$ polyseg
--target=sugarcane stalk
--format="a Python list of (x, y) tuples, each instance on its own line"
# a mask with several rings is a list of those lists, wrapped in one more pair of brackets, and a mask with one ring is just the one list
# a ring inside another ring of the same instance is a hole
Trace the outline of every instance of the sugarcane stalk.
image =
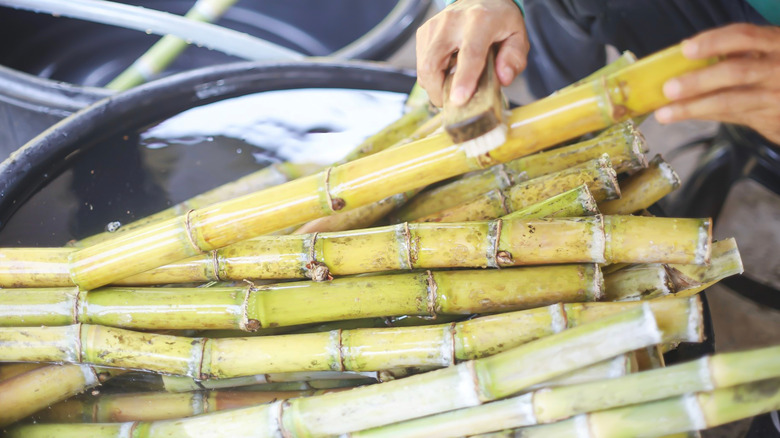
[[(566, 329), (602, 319), (616, 313), (641, 306), (638, 302), (625, 303), (604, 303), (600, 306), (561, 304), (529, 311), (501, 314), (462, 322), (430, 326), (348, 330), (269, 337), (206, 339), (144, 333), (93, 325), (0, 329), (0, 360), (85, 362), (90, 364), (173, 374), (187, 377), (163, 377), (164, 386), (167, 391), (231, 388), (261, 383), (331, 379), (350, 380), (385, 379), (381, 370), (448, 366), (462, 361), (489, 356)], [(699, 342), (701, 338), (701, 306), (697, 297), (685, 299), (652, 301), (650, 306), (658, 315), (665, 342)], [(359, 373), (333, 373), (346, 370)]]
[(436, 135), (326, 170), (316, 175), (300, 178), (281, 185), (189, 212), (182, 216), (138, 229), (71, 254), (69, 270), (74, 282), (83, 289), (93, 289), (131, 275), (276, 230), (338, 212), (348, 210), (470, 171), (518, 158), (578, 136), (653, 110), (667, 103), (662, 91), (664, 81), (710, 64), (716, 60), (687, 60), (678, 45), (646, 58), (600, 81), (595, 81), (515, 109), (508, 119), (509, 130), (507, 142), (484, 155), (469, 157), (463, 147), (453, 144), (446, 134)]
[(638, 171), (620, 184), (621, 192), (621, 198), (599, 202), (599, 210), (605, 214), (631, 214), (649, 207), (672, 191), (680, 186), (680, 180), (677, 174), (663, 159), (660, 155), (656, 155), (648, 164), (646, 168)]
[(534, 391), (543, 388), (548, 388), (572, 385), (599, 380), (617, 378), (637, 371), (633, 355), (634, 351), (630, 353), (621, 355), (615, 357), (568, 373), (551, 380), (530, 386), (527, 390)]
[[(123, 91), (144, 83), (167, 68), (186, 48), (188, 44), (184, 39), (171, 35), (165, 35), (158, 41), (130, 66), (105, 86), (106, 88), (118, 91)], [(238, 0), (198, 0), (192, 8), (185, 14), (185, 18), (197, 21), (210, 23), (218, 19)]]
[(138, 421), (150, 421), (189, 417), (206, 413), (270, 403), (275, 401), (327, 393), (333, 390), (283, 391), (223, 391), (195, 391), (179, 393), (153, 392), (146, 392), (115, 394), (103, 394), (96, 396), (75, 398), (58, 403), (32, 416), (36, 422), (53, 423), (96, 423)]
[(547, 437), (552, 436), (564, 438), (573, 437), (581, 437), (586, 423), (590, 438), (605, 438), (629, 436), (641, 438), (695, 430), (702, 430), (780, 409), (780, 379), (774, 378), (715, 390), (679, 396), (658, 401), (585, 414), (563, 422), (520, 430), (516, 435), (525, 438)]
[[(711, 356), (669, 367), (646, 371), (615, 378), (541, 390), (528, 394), (463, 410), (450, 412), (355, 433), (351, 436), (373, 438), (397, 436), (412, 437), (424, 437), (428, 436), (449, 437), (469, 436), (491, 431), (553, 422), (586, 413), (668, 398), (684, 394), (748, 384), (780, 376), (780, 368), (776, 359), (780, 351), (780, 346), (738, 353), (730, 353)], [(634, 425), (626, 429), (614, 429), (626, 436), (658, 436), (654, 427), (645, 430)], [(546, 433), (532, 436), (559, 437), (557, 426), (538, 427)], [(657, 423), (665, 423), (669, 420), (664, 415), (652, 418)], [(590, 431), (594, 432), (594, 424), (589, 420)], [(662, 432), (671, 433), (686, 430), (679, 429)], [(583, 417), (575, 417), (572, 423), (576, 422)]]
[(666, 268), (663, 264), (638, 264), (627, 267), (605, 275), (605, 300), (612, 301), (650, 299), (671, 294), (674, 290), (674, 284), (671, 279)]
[(598, 159), (589, 161), (562, 171), (518, 183), (505, 190), (494, 190), (472, 200), (444, 210), (414, 219), (418, 222), (457, 222), (493, 219), (513, 212), (577, 187), (583, 184), (587, 185), (594, 199), (598, 201), (620, 197), (620, 191), (614, 170), (611, 166), (608, 157), (604, 156)]
[(558, 92), (567, 90), (575, 86), (609, 75), (618, 71), (623, 68), (635, 63), (637, 60), (636, 56), (630, 51), (624, 51), (619, 57), (587, 76), (559, 90)]
[(36, 363), (7, 363), (3, 364), (0, 364), (0, 382), (14, 377), (32, 370), (46, 366), (46, 364)]
[(228, 183), (195, 196), (161, 211), (121, 226), (112, 232), (103, 232), (75, 241), (68, 242), (69, 247), (83, 248), (88, 247), (136, 229), (176, 217), (196, 208), (203, 208), (226, 199), (232, 199), (256, 191), (271, 187), (305, 176), (319, 172), (323, 166), (311, 163), (275, 163)]
[(100, 384), (98, 373), (93, 367), (86, 365), (51, 365), (38, 368), (2, 381), (0, 383), (0, 428), (5, 426), (28, 416), (39, 410), (59, 401), (64, 400), (85, 390)]
[(690, 296), (729, 276), (742, 274), (744, 270), (736, 241), (732, 238), (719, 241), (713, 242), (711, 264), (704, 266), (694, 266), (683, 264), (671, 264), (667, 265), (672, 280), (675, 285), (676, 294), (680, 296)]
[(451, 183), (422, 192), (392, 215), (396, 222), (415, 220), (458, 205), (492, 190), (503, 190), (522, 181), (561, 171), (588, 161), (600, 158), (604, 154), (608, 154), (613, 169), (619, 173), (648, 166), (644, 156), (646, 145), (644, 138), (629, 121), (609, 130), (609, 135), (531, 155), (514, 160), (471, 175), (466, 175)]
[[(435, 257), (439, 250), (448, 255), (453, 249), (449, 242), (443, 242), (436, 232), (440, 228), (456, 229), (460, 225), (444, 226), (420, 223), (362, 231), (353, 231), (345, 233), (327, 233), (305, 236), (273, 237), (263, 236), (235, 244), (220, 250), (162, 267), (118, 281), (118, 285), (144, 285), (270, 278), (311, 278), (314, 273), (320, 280), (328, 276), (393, 269), (403, 269), (404, 260), (411, 260), (414, 268), (424, 267), (416, 257), (422, 247), (433, 244), (436, 249), (428, 251), (422, 262)], [(68, 255), (75, 250), (71, 248), (0, 248), (0, 287), (10, 288), (27, 287), (60, 287), (73, 285), (67, 270)], [(596, 214), (595, 203), (586, 185), (577, 188), (513, 213), (502, 219), (506, 222), (523, 218), (572, 217)], [(352, 251), (361, 239), (375, 239), (382, 229), (388, 234), (387, 243), (397, 247), (399, 252), (407, 251), (408, 256), (401, 255), (395, 260), (387, 254), (389, 247), (377, 247), (370, 251)], [(490, 232), (483, 244), (462, 246), (465, 250), (478, 252), (495, 240), (495, 233), (499, 229), (493, 224), (486, 224)], [(352, 266), (362, 265), (360, 270), (345, 271), (344, 266), (330, 268), (328, 260), (346, 258)], [(484, 224), (463, 224), (463, 237), (483, 232)], [(462, 259), (450, 258), (457, 266), (465, 267), (464, 261), (477, 259), (477, 254)], [(489, 258), (485, 249), (485, 260), (476, 266), (488, 266), (496, 257)], [(350, 246), (324, 243), (330, 241), (337, 242), (350, 240)], [(425, 245), (412, 238), (412, 229), (416, 239), (425, 238)], [(325, 255), (324, 248), (329, 248)]]
[[(196, 288), (103, 288), (91, 291), (81, 291), (77, 288), (18, 289), (0, 290), (5, 305), (0, 308), (0, 324), (22, 326), (84, 323), (143, 329), (234, 329), (252, 331), (261, 328), (296, 325), (339, 320), (389, 316), (418, 315), (434, 317), (439, 314), (470, 314), (524, 309), (560, 302), (597, 301), (601, 296), (602, 280), (598, 266), (594, 264), (564, 264), (495, 270), (428, 271), (403, 274), (340, 278), (329, 282), (301, 282), (259, 286)], [(41, 306), (35, 305), (36, 298), (40, 298)]]
[[(357, 388), (347, 391), (294, 399), (284, 402), (225, 411), (177, 420), (108, 424), (88, 431), (98, 437), (116, 436), (123, 427), (138, 437), (177, 436), (186, 433), (215, 437), (238, 436), (321, 436), (336, 435), (446, 411), (472, 406), (513, 394), (529, 386), (565, 373), (660, 341), (661, 334), (655, 322), (653, 313), (647, 305), (541, 339), (490, 357), (399, 380)], [(18, 428), (16, 433), (34, 433), (34, 430)], [(59, 433), (63, 436), (67, 429), (60, 429)], [(76, 427), (83, 434), (85, 429)]]
[[(286, 384), (292, 384), (297, 386), (304, 385), (313, 389), (334, 389), (344, 387), (348, 388), (365, 384), (371, 384), (381, 381), (379, 372), (305, 371), (291, 371), (293, 372), (270, 373), (244, 375), (236, 377), (216, 378), (197, 378), (173, 375), (161, 375), (161, 390), (174, 393), (186, 392), (200, 390), (207, 390), (244, 389), (248, 387), (261, 388), (267, 385)], [(270, 391), (274, 391), (272, 385)]]
[[(401, 206), (421, 191), (423, 187), (393, 195), (375, 202), (364, 205), (351, 210), (326, 216), (310, 221), (294, 230), (293, 234), (304, 234), (318, 232), (324, 232), (341, 231), (369, 227), (384, 217), (393, 210)], [(437, 130), (441, 128), (441, 113), (437, 113), (421, 125), (405, 139), (400, 140), (395, 144), (398, 146), (430, 136)]]

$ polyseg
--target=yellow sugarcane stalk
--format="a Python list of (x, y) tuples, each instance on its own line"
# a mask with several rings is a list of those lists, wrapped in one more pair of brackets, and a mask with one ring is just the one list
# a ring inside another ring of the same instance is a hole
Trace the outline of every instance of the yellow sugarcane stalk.
[(605, 300), (612, 301), (650, 299), (671, 294), (674, 290), (674, 285), (665, 266), (661, 264), (639, 264), (629, 266), (605, 275)]
[(99, 385), (102, 381), (111, 376), (121, 374), (121, 370), (111, 371), (97, 368), (87, 365), (52, 365), (40, 367), (0, 382), (0, 428), (28, 416), (52, 404), (77, 394), (89, 388)]
[(679, 187), (680, 183), (679, 177), (660, 155), (656, 155), (649, 163), (647, 168), (638, 171), (620, 184), (621, 192), (621, 198), (599, 202), (599, 210), (605, 214), (631, 214), (649, 207), (675, 189)]
[(285, 400), (297, 397), (324, 394), (333, 390), (311, 390), (307, 391), (198, 391), (181, 393), (145, 392), (118, 394), (102, 394), (96, 397), (81, 397), (57, 403), (33, 416), (36, 422), (53, 423), (97, 423), (135, 421), (151, 421), (189, 417), (206, 413), (270, 403), (279, 400)]
[[(641, 306), (638, 302), (625, 303), (602, 303), (598, 305), (560, 304), (528, 311), (507, 313), (456, 323), (419, 327), (337, 330), (329, 332), (257, 337), (210, 339), (151, 334), (93, 325), (0, 329), (0, 360), (26, 360), (75, 362), (180, 375), (205, 380), (198, 385), (185, 378), (165, 378), (165, 390), (190, 390), (197, 387), (220, 388), (266, 383), (273, 378), (267, 373), (287, 373), (273, 376), (276, 381), (300, 381), (317, 376), (301, 376), (300, 373), (336, 371), (359, 371), (336, 376), (342, 380), (370, 380), (364, 372), (391, 369), (445, 367), (467, 360), (490, 356), (545, 336), (605, 318), (620, 312)], [(697, 296), (685, 299), (651, 301), (649, 306), (657, 315), (665, 342), (700, 342), (702, 335), (701, 304)]]
[(709, 265), (701, 267), (678, 264), (671, 264), (667, 265), (672, 280), (675, 285), (675, 296), (689, 296), (697, 293), (726, 277), (743, 273), (744, 269), (740, 255), (734, 239), (730, 238), (713, 243), (711, 261)]
[(411, 221), (458, 205), (492, 190), (503, 190), (522, 181), (561, 171), (588, 161), (600, 158), (604, 154), (608, 155), (613, 168), (618, 174), (648, 166), (643, 153), (646, 152), (646, 143), (643, 137), (631, 122), (624, 122), (610, 129), (606, 135), (571, 145), (550, 150), (514, 160), (471, 175), (466, 175), (451, 183), (425, 191), (416, 196), (393, 215), (395, 221)]
[(641, 60), (601, 80), (581, 85), (514, 110), (508, 119), (509, 129), (507, 142), (484, 155), (469, 157), (461, 146), (454, 145), (446, 134), (437, 135), (328, 169), (316, 175), (300, 178), (275, 187), (192, 211), (182, 216), (130, 232), (71, 254), (69, 270), (74, 282), (83, 289), (93, 289), (125, 277), (243, 240), (334, 213), (351, 209), (467, 172), (524, 156), (578, 136), (653, 110), (669, 102), (662, 93), (663, 82), (684, 73), (710, 65), (714, 60), (690, 60), (684, 57), (678, 45)]
[(7, 305), (0, 307), (0, 324), (24, 326), (86, 323), (144, 329), (236, 329), (253, 331), (259, 328), (296, 325), (338, 320), (407, 315), (469, 314), (524, 309), (559, 302), (595, 301), (601, 297), (602, 280), (599, 268), (594, 264), (565, 264), (493, 270), (429, 271), (413, 273), (340, 278), (329, 282), (301, 282), (259, 286), (196, 288), (104, 288), (83, 292), (77, 288), (65, 288), (0, 290)]
[(598, 159), (589, 161), (562, 171), (518, 183), (504, 190), (494, 190), (465, 203), (423, 217), (415, 218), (419, 222), (459, 222), (491, 219), (506, 215), (551, 197), (585, 184), (594, 198), (598, 201), (620, 197), (620, 191), (615, 173), (607, 156), (603, 156)]

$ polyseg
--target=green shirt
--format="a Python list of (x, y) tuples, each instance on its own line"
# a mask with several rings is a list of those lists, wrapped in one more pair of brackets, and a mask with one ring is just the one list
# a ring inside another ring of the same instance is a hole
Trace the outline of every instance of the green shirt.
[(780, 0), (746, 0), (750, 5), (770, 23), (774, 25), (780, 25)]

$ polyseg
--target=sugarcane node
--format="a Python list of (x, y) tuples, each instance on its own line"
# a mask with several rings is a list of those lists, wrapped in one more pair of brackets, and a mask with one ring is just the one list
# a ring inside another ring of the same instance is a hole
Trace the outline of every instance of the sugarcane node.
[(256, 319), (248, 319), (247, 323), (245, 325), (245, 330), (252, 332), (254, 332), (258, 330), (261, 326), (260, 321)]
[(330, 273), (328, 266), (324, 263), (317, 261), (311, 261), (306, 264), (307, 271), (308, 269), (307, 275), (314, 281), (328, 281), (333, 279), (333, 277)]
[(511, 265), (514, 264), (514, 260), (512, 255), (510, 252), (506, 251), (499, 251), (496, 255), (496, 260), (497, 260), (499, 264), (507, 265)]
[(346, 202), (341, 198), (332, 198), (331, 201), (331, 209), (334, 211), (338, 211), (344, 208), (346, 204)]

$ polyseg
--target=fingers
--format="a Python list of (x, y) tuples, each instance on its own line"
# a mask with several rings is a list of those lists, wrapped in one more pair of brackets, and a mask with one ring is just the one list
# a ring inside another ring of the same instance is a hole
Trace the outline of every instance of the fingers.
[(484, 67), (487, 52), (493, 44), (499, 43), (500, 47), (496, 63), (500, 82), (507, 86), (524, 68), (528, 49), (523, 17), (518, 7), (510, 0), (459, 0), (443, 10), (421, 26), (417, 33), (417, 64), (418, 82), (427, 92), (433, 105), (441, 106), (443, 100), (441, 93), (445, 72), (452, 54), (458, 52), (458, 64), (453, 79), (450, 98), (452, 102), (457, 105), (464, 103), (471, 97)]
[(760, 112), (765, 116), (774, 114), (774, 121), (780, 120), (780, 92), (757, 87), (746, 87), (744, 88), (733, 88), (692, 99), (678, 101), (657, 110), (654, 117), (661, 123), (668, 123), (691, 119), (714, 120), (729, 123), (745, 124), (751, 127), (755, 113)]
[(746, 52), (757, 51), (767, 53), (780, 51), (780, 29), (772, 26), (760, 26), (741, 23), (723, 27), (701, 33), (682, 43), (682, 51), (685, 56), (692, 59), (697, 59)]
[(780, 59), (731, 58), (706, 68), (671, 79), (664, 84), (663, 91), (666, 97), (671, 100), (683, 99), (713, 92), (717, 90), (726, 88), (758, 84), (768, 81), (773, 81), (780, 76)]
[(525, 70), (527, 63), (527, 55), (530, 48), (525, 31), (521, 33), (513, 34), (501, 43), (496, 58), (496, 70), (500, 83), (504, 86), (509, 86), (517, 76)]

